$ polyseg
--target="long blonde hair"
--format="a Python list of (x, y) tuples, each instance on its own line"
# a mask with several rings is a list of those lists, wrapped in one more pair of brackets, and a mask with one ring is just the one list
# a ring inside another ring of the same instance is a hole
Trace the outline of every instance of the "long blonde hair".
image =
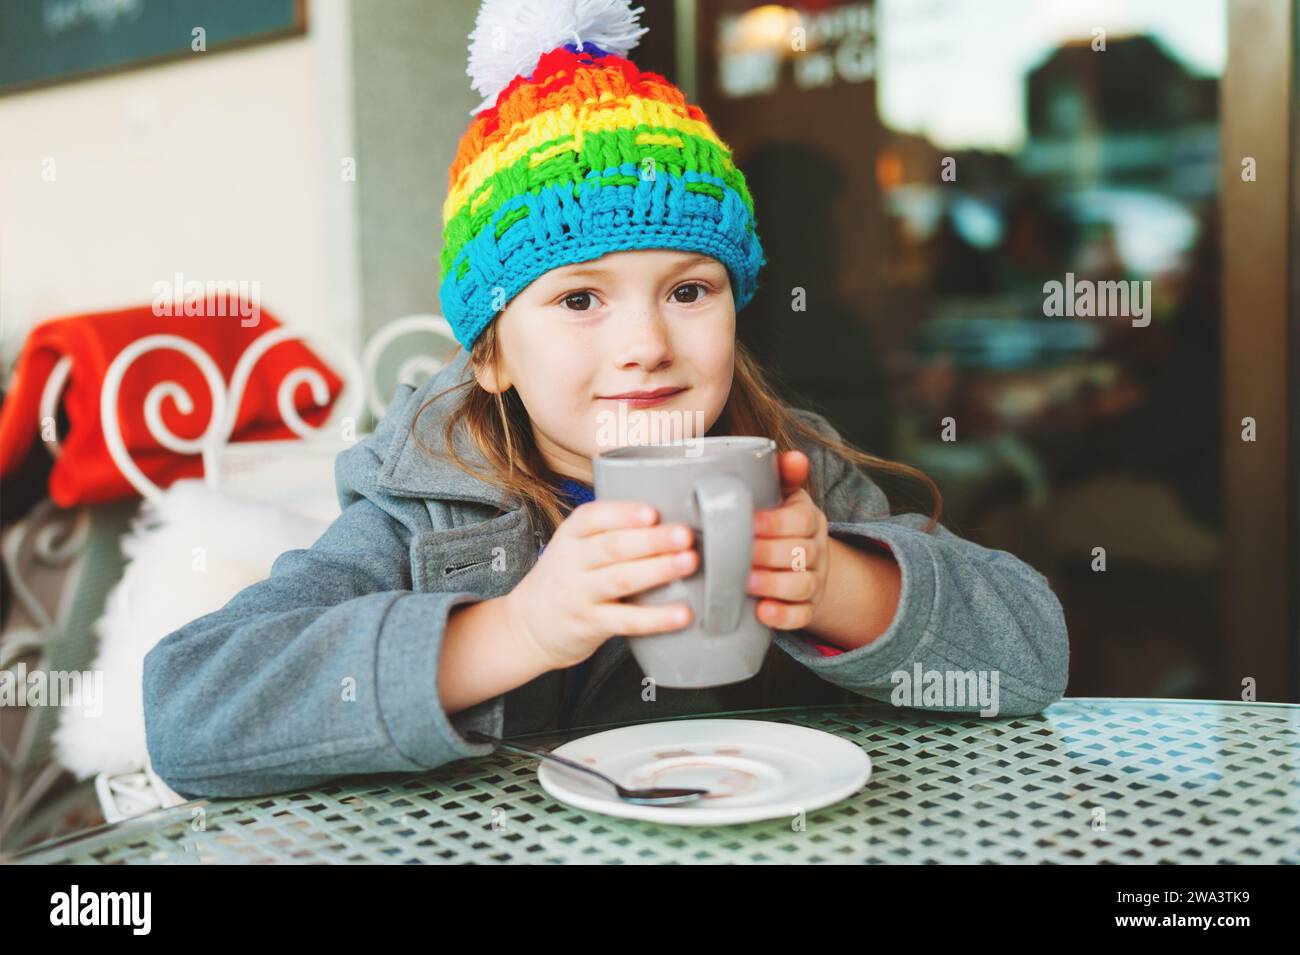
[[(428, 405), (459, 387), (467, 390), (446, 418), (443, 442), (453, 462), (468, 474), (500, 488), (523, 502), (533, 527), (541, 529), (548, 539), (566, 515), (555, 477), (535, 445), (529, 416), (515, 388), (502, 393), (486, 390), (472, 377), (431, 397), (419, 408), (410, 429), (418, 445), (433, 457), (438, 453), (419, 440), (417, 424)], [(728, 400), (710, 434), (767, 436), (773, 438), (779, 452), (799, 449), (794, 437), (802, 437), (853, 463), (912, 478), (926, 484), (935, 502), (925, 533), (929, 533), (938, 525), (942, 509), (942, 494), (927, 474), (909, 465), (879, 458), (842, 441), (830, 440), (795, 417), (775, 396), (775, 388), (740, 340), (736, 340), (733, 383)], [(500, 368), (496, 321), (490, 322), (471, 349), (470, 360), (475, 368)], [(461, 425), (487, 463), (489, 471), (478, 471), (457, 454), (453, 437)], [(820, 507), (823, 503), (815, 475), (810, 474), (810, 494)], [(452, 358), (462, 350), (458, 345)]]

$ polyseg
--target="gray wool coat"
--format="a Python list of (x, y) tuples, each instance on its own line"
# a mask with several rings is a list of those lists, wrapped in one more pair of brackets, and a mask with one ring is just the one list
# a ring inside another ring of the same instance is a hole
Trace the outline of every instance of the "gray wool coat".
[[(439, 700), (436, 673), (445, 624), (451, 607), (508, 593), (535, 562), (541, 540), (518, 501), (423, 451), (409, 435), (412, 419), (427, 397), (469, 376), (463, 350), (445, 369), (417, 388), (403, 386), (376, 430), (339, 455), (334, 469), (342, 513), (310, 548), (287, 551), (275, 560), (268, 578), (242, 590), (222, 608), (192, 621), (161, 640), (144, 658), (143, 689), (148, 751), (154, 771), (182, 796), (247, 796), (302, 789), (349, 774), (419, 771), (492, 752), (496, 745), (466, 740), (471, 727), (499, 737), (557, 728), (567, 673), (552, 670), (509, 692), (448, 716)], [(859, 469), (817, 447), (807, 447), (833, 537), (862, 547), (888, 547), (901, 566), (902, 588), (896, 619), (877, 641), (838, 655), (822, 656), (800, 631), (777, 631), (760, 674), (742, 683), (700, 690), (657, 689), (653, 702), (643, 699), (642, 674), (623, 637), (611, 637), (595, 652), (570, 725), (646, 720), (773, 706), (891, 699), (900, 673), (997, 671), (998, 716), (1033, 714), (1062, 697), (1068, 677), (1068, 636), (1062, 608), (1046, 578), (1009, 552), (987, 549), (940, 527), (926, 535), (924, 514), (889, 514), (885, 494)], [(419, 421), (422, 442), (441, 449), (441, 419), (458, 392), (452, 392), (427, 409)], [(976, 712), (982, 705), (923, 700), (919, 693), (908, 705), (928, 709)], [(823, 417), (797, 408), (794, 412), (827, 434), (836, 434)], [(468, 444), (458, 447), (470, 460), (481, 460)]]

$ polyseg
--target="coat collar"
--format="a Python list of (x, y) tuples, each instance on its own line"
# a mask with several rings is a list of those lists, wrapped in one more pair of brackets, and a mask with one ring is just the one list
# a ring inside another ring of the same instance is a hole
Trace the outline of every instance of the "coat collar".
[[(394, 427), (377, 480), (378, 487), (393, 495), (485, 503), (504, 510), (513, 510), (523, 506), (518, 498), (465, 472), (447, 456), (443, 433), (445, 419), (464, 393), (464, 388), (457, 388), (437, 398), (420, 414), (421, 409), (430, 398), (459, 383), (472, 380), (468, 351), (461, 348), (447, 365), (403, 398), (400, 392), (389, 414), (394, 415)], [(454, 445), (462, 458), (476, 468), (486, 468), (486, 461), (470, 439), (458, 430)], [(412, 423), (418, 416), (419, 444), (411, 433)]]

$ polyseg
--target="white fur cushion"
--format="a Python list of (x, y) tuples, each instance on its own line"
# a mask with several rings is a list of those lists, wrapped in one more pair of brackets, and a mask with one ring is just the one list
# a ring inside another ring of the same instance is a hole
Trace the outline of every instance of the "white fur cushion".
[(93, 716), (77, 702), (63, 709), (53, 742), (58, 760), (81, 780), (100, 772), (148, 767), (143, 715), (142, 680), (144, 655), (160, 640), (194, 619), (221, 608), (242, 589), (268, 577), (274, 560), (286, 550), (309, 548), (330, 524), (320, 516), (308, 516), (209, 487), (200, 479), (182, 479), (164, 491), (158, 507), (146, 501), (121, 542), (127, 562), (123, 577), (108, 597), (105, 612), (96, 625), (100, 648), (92, 669), (102, 674), (102, 697), (99, 716)]

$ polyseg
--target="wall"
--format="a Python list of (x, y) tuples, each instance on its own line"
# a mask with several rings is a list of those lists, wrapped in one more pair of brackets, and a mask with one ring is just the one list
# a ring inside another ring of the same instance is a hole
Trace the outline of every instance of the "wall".
[[(369, 332), (398, 316), (441, 311), (438, 299), (438, 257), (441, 247), (441, 209), (447, 193), (448, 175), (460, 138), (472, 121), (468, 111), (480, 101), (467, 74), (468, 40), (478, 10), (476, 0), (392, 0), (365, 6), (365, 16), (354, 16), (353, 46), (355, 111), (359, 162), (362, 299), (366, 326)], [(416, 340), (413, 345), (428, 347), (427, 341)]]
[[(28, 328), (42, 320), (67, 314), (151, 302), (153, 284), (181, 272), (187, 280), (243, 280), (260, 282), (261, 304), (284, 322), (309, 324), (354, 345), (361, 339), (355, 228), (357, 184), (340, 176), (341, 157), (356, 155), (352, 135), (350, 2), (322, 0), (309, 4), (307, 35), (236, 50), (196, 53), (187, 59), (0, 97), (0, 364), (6, 379)], [(55, 180), (41, 180), (47, 158), (54, 161)]]

